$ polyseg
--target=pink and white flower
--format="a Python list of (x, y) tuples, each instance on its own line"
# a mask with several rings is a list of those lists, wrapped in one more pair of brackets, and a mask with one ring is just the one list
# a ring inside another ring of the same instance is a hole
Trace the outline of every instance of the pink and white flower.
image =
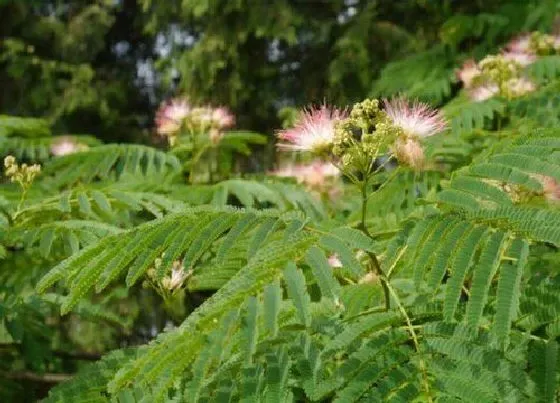
[(280, 143), (278, 147), (285, 150), (298, 151), (309, 151), (320, 152), (332, 145), (334, 137), (335, 122), (346, 118), (348, 114), (344, 111), (324, 105), (319, 108), (315, 108), (304, 110), (293, 128), (280, 131), (276, 134), (278, 138), (287, 143)]
[(535, 62), (537, 56), (531, 53), (521, 52), (514, 52), (510, 51), (508, 52), (504, 52), (501, 54), (504, 59), (508, 61), (512, 61), (518, 64), (523, 67), (525, 67)]
[(470, 59), (470, 60), (465, 61), (461, 69), (456, 72), (458, 79), (462, 81), (464, 87), (469, 88), (472, 86), (473, 80), (481, 74), (481, 71), (477, 64), (474, 60)]
[(233, 114), (225, 107), (218, 107), (213, 110), (213, 121), (221, 128), (227, 128), (233, 126), (235, 123), (235, 118)]
[(329, 181), (340, 176), (340, 170), (331, 163), (317, 161), (310, 164), (289, 165), (270, 173), (273, 175), (283, 177), (291, 177), (295, 178), (297, 182), (305, 185), (314, 190), (319, 190), (328, 186)]
[(534, 53), (531, 44), (531, 34), (523, 34), (518, 36), (510, 41), (506, 46), (509, 51), (517, 53)]
[(55, 156), (62, 156), (72, 154), (76, 152), (80, 151), (87, 147), (83, 145), (76, 143), (71, 137), (62, 136), (56, 141), (52, 143), (50, 149), (51, 153)]
[(513, 97), (516, 97), (525, 95), (528, 93), (533, 92), (536, 88), (535, 84), (531, 81), (525, 78), (520, 78), (514, 79), (508, 81), (507, 85), (510, 92)]
[(546, 199), (551, 202), (560, 202), (560, 184), (556, 180), (556, 179), (552, 177), (539, 174), (533, 174), (532, 177), (541, 183), (543, 190), (543, 194)]
[(329, 264), (331, 268), (338, 268), (343, 267), (343, 265), (339, 258), (337, 254), (332, 254), (334, 255), (329, 256), (328, 260), (328, 264)]
[(194, 123), (199, 124), (205, 126), (209, 126), (220, 129), (227, 128), (233, 126), (235, 122), (235, 118), (226, 107), (221, 107), (215, 108), (208, 106), (194, 108), (191, 112), (191, 117)]
[(495, 84), (487, 84), (478, 86), (468, 91), (468, 95), (470, 99), (476, 102), (481, 102), (490, 98), (491, 98), (499, 93), (499, 87)]
[(179, 131), (184, 122), (189, 116), (192, 111), (192, 107), (186, 98), (176, 98), (162, 104), (156, 113), (156, 129), (158, 134), (164, 136), (173, 136)]
[(416, 101), (411, 104), (406, 98), (399, 97), (391, 100), (384, 100), (385, 111), (387, 115), (392, 121), (394, 125), (401, 128), (406, 137), (425, 138), (444, 131), (447, 127), (447, 122), (443, 115), (437, 110), (433, 109), (427, 104)]

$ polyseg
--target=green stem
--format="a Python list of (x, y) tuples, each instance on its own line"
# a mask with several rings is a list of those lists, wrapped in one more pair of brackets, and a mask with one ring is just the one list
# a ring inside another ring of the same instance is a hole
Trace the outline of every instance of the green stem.
[(429, 403), (433, 401), (431, 395), (428, 376), (426, 364), (422, 355), (419, 342), (418, 337), (415, 330), (411, 320), (400, 300), (395, 290), (387, 283), (388, 288), (394, 299), (397, 305), (397, 307), (404, 317), (406, 322), (407, 328), (412, 338), (415, 349), (419, 356), (419, 361), (420, 369), (422, 373), (424, 388), (426, 392)]
[[(384, 293), (385, 305), (385, 309), (388, 311), (390, 308), (390, 300), (391, 298), (387, 279), (383, 271), (375, 253), (370, 251), (366, 251), (366, 252), (375, 271), (380, 280)], [(361, 231), (367, 236), (371, 239), (371, 234), (370, 234), (366, 224), (367, 208), (367, 203), (368, 197), (367, 192), (367, 188), (369, 177), (365, 175), (362, 185), (361, 189), (362, 199), (362, 213), (360, 227)]]
[(20, 213), (23, 207), (23, 205), (25, 201), (29, 187), (23, 186), (22, 185), (22, 189), (23, 189), (21, 197), (19, 203), (18, 203), (16, 211), (13, 216), (13, 221), (15, 221), (17, 217)]
[(365, 178), (361, 189), (362, 200), (361, 219), (361, 229), (368, 237), (372, 237), (371, 236), (367, 228), (366, 222), (367, 212), (367, 186), (368, 178)]

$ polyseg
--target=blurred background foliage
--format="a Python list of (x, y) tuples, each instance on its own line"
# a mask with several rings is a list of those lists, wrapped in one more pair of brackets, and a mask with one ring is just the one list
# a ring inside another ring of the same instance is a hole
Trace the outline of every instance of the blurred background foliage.
[(440, 105), (451, 98), (459, 88), (454, 71), (462, 60), (494, 52), (515, 33), (534, 30), (554, 31), (557, 0), (390, 0), (181, 0), (164, 1), (142, 0), (30, 0), (26, 1), (2, 0), (0, 6), (0, 109), (4, 114), (46, 117), (58, 132), (92, 134), (106, 141), (150, 141), (154, 110), (161, 101), (180, 92), (189, 95), (193, 100), (227, 105), (236, 113), (239, 127), (270, 133), (281, 124), (280, 110), (287, 106), (298, 106), (326, 101), (345, 106), (369, 95), (387, 96), (400, 92)]

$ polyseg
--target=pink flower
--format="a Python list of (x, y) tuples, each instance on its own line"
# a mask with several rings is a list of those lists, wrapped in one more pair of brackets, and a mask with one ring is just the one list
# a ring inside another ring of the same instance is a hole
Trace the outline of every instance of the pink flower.
[(525, 67), (531, 64), (536, 60), (536, 56), (534, 54), (522, 52), (514, 52), (508, 51), (510, 52), (506, 52), (502, 53), (502, 57), (506, 60), (509, 61), (513, 61), (520, 65), (520, 66)]
[(534, 91), (536, 88), (535, 84), (531, 81), (525, 78), (521, 78), (517, 79), (513, 79), (508, 81), (508, 88), (514, 98), (515, 97), (521, 96)]
[(339, 258), (337, 254), (332, 254), (328, 259), (328, 263), (331, 267), (332, 268), (336, 268), (343, 267), (343, 265)]
[(534, 53), (531, 46), (531, 34), (523, 34), (518, 36), (510, 41), (506, 46), (509, 51), (517, 53)]
[(225, 107), (218, 107), (213, 110), (213, 118), (214, 122), (216, 122), (219, 127), (223, 128), (232, 127), (235, 123), (235, 118), (233, 114)]
[(176, 98), (162, 104), (156, 113), (156, 129), (158, 134), (165, 136), (173, 136), (179, 131), (184, 121), (192, 111), (192, 107), (186, 98)]
[(62, 136), (56, 141), (52, 143), (50, 149), (51, 153), (55, 156), (62, 156), (74, 153), (82, 150), (86, 147), (77, 143), (70, 137)]
[(393, 151), (396, 157), (399, 162), (408, 166), (416, 170), (422, 169), (424, 167), (425, 159), (424, 152), (421, 144), (415, 139), (408, 138), (406, 139), (398, 139), (394, 147)]
[(221, 129), (233, 126), (235, 122), (234, 116), (230, 113), (228, 109), (224, 107), (213, 108), (208, 106), (194, 108), (191, 112), (192, 119), (196, 124), (200, 124), (204, 126), (210, 126)]
[(296, 179), (298, 183), (302, 183), (313, 189), (319, 189), (325, 186), (329, 180), (340, 176), (340, 172), (338, 168), (332, 164), (319, 161), (317, 161), (310, 164), (289, 165), (270, 173), (273, 175), (283, 177), (292, 177)]
[(458, 78), (462, 81), (465, 88), (470, 88), (473, 82), (473, 80), (481, 74), (481, 70), (480, 69), (474, 60), (470, 59), (470, 60), (465, 61), (461, 69), (456, 72)]
[(425, 138), (441, 132), (446, 129), (447, 123), (442, 114), (425, 103), (421, 103), (416, 101), (411, 104), (405, 99), (401, 97), (390, 100), (384, 100), (385, 111), (395, 126), (399, 127), (403, 130), (405, 135), (410, 137)]
[(469, 92), (468, 90), (468, 95), (470, 99), (476, 102), (480, 102), (488, 99), (498, 94), (499, 90), (498, 86), (495, 84), (487, 84), (472, 88)]
[(319, 161), (316, 161), (310, 164), (289, 165), (269, 173), (272, 175), (283, 177), (294, 177), (298, 183), (305, 185), (306, 188), (317, 196), (325, 195), (332, 200), (336, 200), (340, 195), (342, 191), (339, 179), (341, 173), (339, 169), (331, 163)]
[(548, 176), (537, 174), (533, 174), (532, 177), (541, 183), (543, 189), (543, 193), (546, 199), (552, 202), (556, 202), (560, 201), (560, 185), (555, 178)]
[(340, 172), (338, 168), (330, 163), (316, 162), (306, 167), (307, 168), (303, 172), (305, 176), (303, 182), (313, 188), (321, 188), (331, 178), (335, 178), (340, 176)]
[(347, 112), (324, 105), (319, 108), (315, 108), (304, 110), (293, 128), (283, 130), (277, 133), (277, 137), (282, 140), (288, 143), (281, 143), (277, 146), (282, 149), (296, 151), (310, 151), (319, 152), (332, 145), (334, 137), (334, 126), (336, 121), (347, 118)]
[(553, 41), (553, 46), (556, 51), (560, 50), (560, 35), (555, 35)]

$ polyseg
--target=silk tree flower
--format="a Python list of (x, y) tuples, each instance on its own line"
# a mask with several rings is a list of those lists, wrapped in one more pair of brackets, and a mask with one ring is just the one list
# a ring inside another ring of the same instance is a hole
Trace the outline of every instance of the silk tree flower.
[(486, 84), (478, 86), (469, 90), (468, 95), (470, 99), (476, 102), (481, 102), (490, 98), (491, 98), (499, 93), (499, 87), (493, 83), (489, 83), (491, 84)]
[(235, 123), (235, 119), (234, 115), (230, 112), (228, 108), (224, 107), (218, 107), (214, 109), (212, 114), (213, 120), (220, 128), (227, 128), (232, 127)]
[(309, 151), (317, 153), (321, 153), (332, 146), (334, 140), (335, 130), (335, 123), (346, 118), (348, 114), (344, 111), (324, 105), (318, 108), (313, 108), (302, 111), (302, 112), (294, 127), (277, 132), (277, 137), (285, 143), (278, 144), (279, 149), (294, 151)]
[(162, 104), (156, 113), (156, 129), (158, 134), (162, 136), (175, 136), (180, 129), (186, 119), (188, 118), (192, 111), (192, 107), (186, 98), (176, 98)]
[(474, 80), (477, 77), (482, 73), (476, 62), (471, 59), (464, 62), (462, 68), (456, 72), (457, 77), (463, 84), (464, 88), (471, 88)]
[(560, 202), (560, 184), (556, 180), (556, 179), (552, 177), (539, 174), (530, 175), (539, 182), (542, 186), (542, 191), (544, 196), (548, 201), (553, 202)]
[(304, 185), (310, 191), (325, 195), (332, 199), (336, 199), (340, 194), (341, 190), (337, 182), (340, 177), (341, 173), (339, 169), (329, 162), (316, 161), (310, 164), (300, 164), (288, 165), (269, 173), (272, 175), (282, 177), (292, 177), (299, 183)]
[(555, 35), (554, 37), (553, 46), (556, 51), (560, 51), (560, 35)]
[(504, 52), (501, 54), (504, 59), (509, 61), (513, 61), (520, 65), (520, 66), (525, 67), (535, 62), (537, 58), (535, 54), (524, 52), (514, 52), (510, 51), (508, 52)]
[(332, 254), (334, 255), (329, 256), (328, 261), (329, 266), (332, 268), (338, 268), (343, 267), (343, 265), (339, 258), (337, 254)]
[(443, 115), (437, 110), (433, 109), (427, 104), (415, 101), (411, 103), (404, 98), (400, 97), (390, 100), (384, 100), (384, 110), (394, 126), (399, 127), (403, 132), (406, 137), (419, 138), (425, 138), (444, 131), (447, 127), (447, 122)]
[(62, 156), (72, 154), (76, 152), (81, 151), (87, 148), (87, 146), (77, 143), (70, 137), (62, 136), (56, 141), (51, 144), (50, 151), (54, 156)]
[(518, 78), (516, 79), (512, 79), (507, 82), (507, 89), (512, 97), (517, 97), (525, 95), (528, 93), (533, 92), (536, 88), (535, 84), (531, 81), (525, 78)]
[(506, 47), (509, 51), (517, 53), (534, 53), (532, 47), (531, 34), (523, 34), (516, 37), (509, 42)]
[(233, 126), (235, 122), (235, 118), (227, 108), (221, 107), (214, 108), (210, 106), (196, 107), (191, 112), (190, 117), (194, 124), (200, 125), (204, 127), (210, 127), (218, 129), (224, 129)]

